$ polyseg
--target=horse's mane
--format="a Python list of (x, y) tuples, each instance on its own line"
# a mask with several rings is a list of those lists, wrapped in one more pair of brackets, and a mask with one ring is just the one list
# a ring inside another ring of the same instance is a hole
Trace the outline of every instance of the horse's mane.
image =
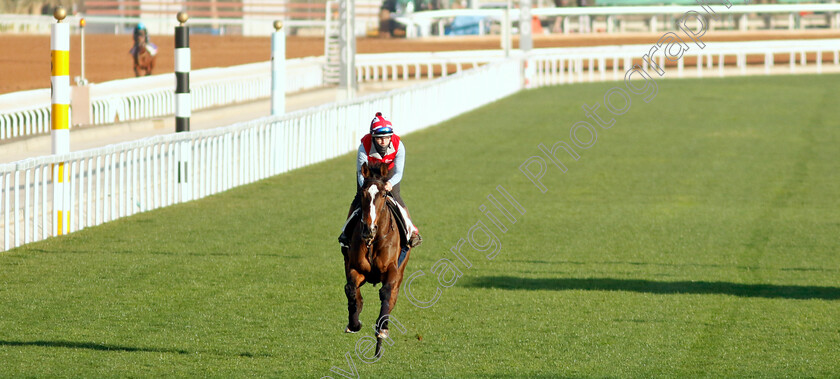
[(378, 162), (368, 165), (369, 174), (365, 181), (364, 187), (367, 187), (368, 184), (373, 183), (384, 185), (388, 178), (387, 177), (389, 170), (386, 169), (384, 177), (381, 171), (383, 166), (387, 167), (387, 165), (383, 163)]

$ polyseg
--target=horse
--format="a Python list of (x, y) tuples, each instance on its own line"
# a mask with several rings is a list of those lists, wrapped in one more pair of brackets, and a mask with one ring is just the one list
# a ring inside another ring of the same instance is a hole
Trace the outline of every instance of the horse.
[(155, 64), (156, 56), (151, 53), (147, 48), (147, 43), (144, 34), (138, 34), (134, 36), (135, 44), (134, 48), (132, 49), (132, 53), (134, 64), (134, 68), (135, 76), (137, 77), (141, 76), (141, 71), (144, 72), (143, 76), (150, 76)]
[(359, 319), (363, 304), (360, 288), (364, 283), (383, 284), (378, 294), (381, 302), (379, 317), (374, 328), (377, 341), (375, 356), (380, 356), (381, 341), (389, 337), (388, 326), (389, 316), (395, 305), (411, 249), (403, 245), (401, 233), (395, 216), (386, 203), (395, 200), (389, 199), (385, 186), (389, 171), (387, 164), (374, 164), (369, 167), (365, 162), (360, 169), (365, 180), (361, 190), (361, 205), (359, 223), (353, 231), (349, 248), (341, 247), (344, 256), (346, 280), (345, 291), (348, 302), (349, 321), (344, 333), (356, 333), (362, 328)]

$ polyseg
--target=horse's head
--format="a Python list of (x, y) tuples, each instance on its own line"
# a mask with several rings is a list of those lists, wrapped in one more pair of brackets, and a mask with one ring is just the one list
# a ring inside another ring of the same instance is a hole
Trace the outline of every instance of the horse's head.
[(365, 179), (364, 183), (361, 189), (361, 207), (362, 211), (361, 222), (361, 236), (366, 245), (370, 246), (375, 239), (380, 219), (379, 215), (386, 214), (383, 212), (389, 212), (386, 208), (385, 198), (387, 194), (385, 187), (385, 180), (387, 179), (389, 171), (388, 166), (383, 164), (375, 164), (369, 167), (366, 163), (361, 166), (361, 173)]

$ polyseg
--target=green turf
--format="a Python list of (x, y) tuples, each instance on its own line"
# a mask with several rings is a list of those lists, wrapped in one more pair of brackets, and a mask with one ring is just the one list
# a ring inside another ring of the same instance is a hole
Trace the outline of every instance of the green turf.
[[(548, 190), (543, 194), (517, 169), (528, 157), (539, 154), (537, 144), (568, 140), (570, 124), (583, 119), (582, 104), (600, 102), (606, 89), (621, 83), (574, 85), (528, 91), (404, 138), (409, 154), (403, 193), (426, 240), (412, 255), (407, 272), (425, 271), (412, 287), (417, 297), (430, 297), (437, 285), (429, 269), (439, 258), (455, 259), (448, 251), (482, 215), (478, 208), (502, 184), (527, 210), (500, 238), (503, 251), (491, 262), (467, 245), (462, 250), (473, 265), (431, 308), (418, 309), (401, 296), (394, 314), (408, 329), (404, 335), (392, 327), (393, 344), (380, 362), (367, 365), (351, 354), (360, 377), (720, 377), (839, 376), (840, 364), (840, 108), (836, 104), (840, 75), (659, 81), (659, 95), (648, 105), (635, 96), (632, 107), (610, 130), (599, 129), (597, 142), (576, 163), (566, 158), (567, 174), (550, 165), (543, 181)], [(342, 334), (346, 321), (343, 263), (335, 239), (353, 193), (352, 159), (349, 155), (198, 201), (150, 212), (0, 254), (0, 377), (251, 376), (298, 377), (340, 376), (329, 371), (332, 366), (348, 370), (344, 356), (365, 335), (378, 310), (377, 290), (365, 285), (364, 334)]]

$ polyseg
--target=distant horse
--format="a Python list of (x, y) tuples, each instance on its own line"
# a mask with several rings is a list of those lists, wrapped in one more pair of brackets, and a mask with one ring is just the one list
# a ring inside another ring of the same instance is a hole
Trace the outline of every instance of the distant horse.
[(401, 231), (395, 216), (387, 203), (395, 201), (388, 196), (385, 185), (389, 172), (387, 165), (372, 165), (362, 164), (361, 173), (365, 179), (361, 191), (361, 204), (359, 225), (353, 231), (349, 248), (342, 248), (345, 264), (346, 281), (345, 292), (348, 300), (349, 322), (345, 332), (354, 333), (361, 329), (359, 318), (363, 303), (359, 287), (365, 283), (382, 284), (379, 294), (381, 302), (380, 312), (375, 327), (377, 342), (375, 355), (379, 357), (382, 339), (389, 337), (388, 326), (389, 316), (395, 305), (410, 251), (409, 247), (403, 247)]
[(135, 76), (137, 77), (141, 76), (141, 72), (143, 72), (143, 76), (147, 76), (151, 75), (155, 64), (156, 56), (153, 52), (154, 47), (148, 45), (145, 36), (142, 34), (138, 34), (134, 36), (135, 44), (131, 51), (134, 63), (133, 69), (134, 67)]

